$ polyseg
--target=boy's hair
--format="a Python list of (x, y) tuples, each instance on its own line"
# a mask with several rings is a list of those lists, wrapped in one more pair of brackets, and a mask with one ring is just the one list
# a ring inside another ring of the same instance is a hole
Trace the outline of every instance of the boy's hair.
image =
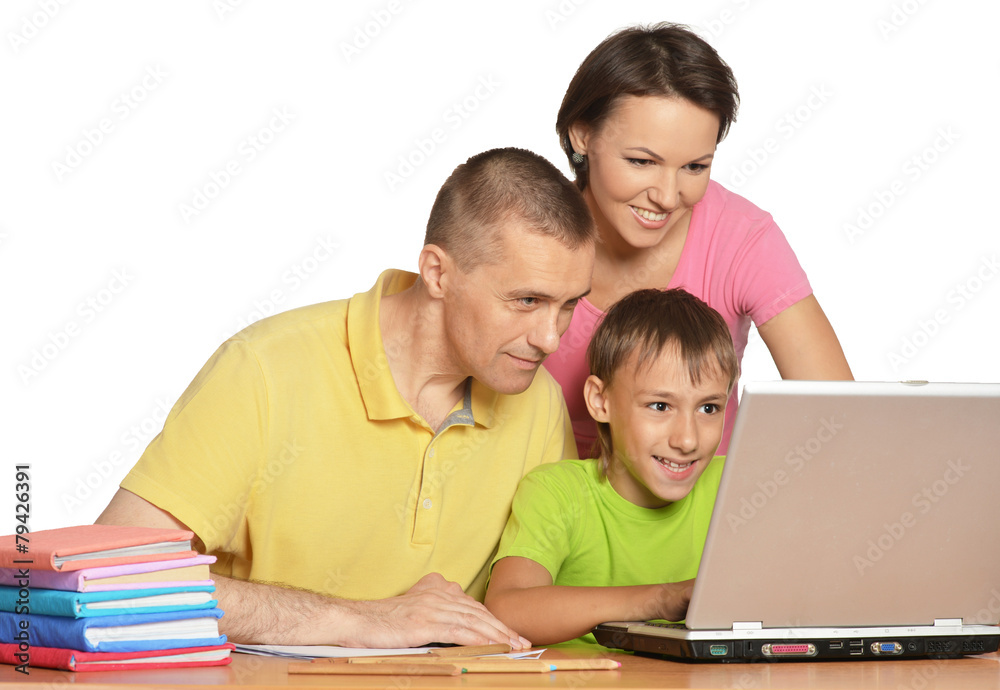
[(474, 156), (456, 168), (440, 189), (430, 213), (424, 243), (441, 246), (464, 272), (484, 263), (498, 261), (502, 242), (501, 230), (504, 223), (519, 222), (536, 232), (556, 239), (572, 250), (596, 240), (596, 227), (582, 194), (559, 170), (544, 158), (530, 151), (517, 148), (502, 148), (487, 151)]
[[(690, 380), (697, 385), (706, 371), (716, 371), (729, 378), (727, 392), (731, 390), (739, 374), (739, 365), (728, 326), (720, 314), (700, 299), (680, 288), (667, 290), (645, 289), (636, 291), (624, 297), (610, 308), (595, 332), (588, 348), (589, 372), (600, 379), (606, 388), (611, 386), (617, 372), (626, 364), (633, 353), (637, 353), (636, 370), (641, 371), (668, 347), (676, 347), (680, 357), (686, 364)], [(597, 422), (598, 436), (594, 450), (598, 452), (605, 472), (613, 455), (612, 439), (609, 423)]]

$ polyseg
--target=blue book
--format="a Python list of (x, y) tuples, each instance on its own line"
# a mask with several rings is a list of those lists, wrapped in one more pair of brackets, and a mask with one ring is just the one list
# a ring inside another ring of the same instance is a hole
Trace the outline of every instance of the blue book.
[(198, 610), (216, 607), (217, 602), (212, 595), (215, 588), (211, 585), (106, 591), (84, 593), (47, 589), (29, 588), (27, 597), (22, 596), (23, 590), (16, 587), (0, 586), (0, 611), (28, 614), (38, 614), (79, 618), (83, 617)]
[(226, 643), (226, 637), (218, 633), (218, 620), (224, 613), (217, 607), (203, 610), (81, 618), (0, 612), (0, 643), (27, 643), (31, 646), (61, 648), (92, 652), (128, 652), (218, 645)]

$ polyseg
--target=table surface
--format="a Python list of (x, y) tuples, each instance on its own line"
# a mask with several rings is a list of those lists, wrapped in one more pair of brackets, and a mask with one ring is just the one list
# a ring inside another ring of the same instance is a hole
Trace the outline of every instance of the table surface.
[(552, 659), (602, 656), (623, 662), (620, 671), (566, 671), (532, 674), (472, 674), (455, 677), (371, 676), (324, 676), (287, 674), (288, 660), (236, 654), (229, 666), (164, 670), (72, 673), (33, 667), (28, 677), (15, 671), (13, 666), (0, 666), (0, 682), (6, 687), (38, 688), (39, 682), (49, 690), (70, 684), (86, 685), (90, 690), (120, 686), (142, 686), (190, 688), (227, 685), (259, 689), (297, 687), (330, 688), (365, 688), (381, 690), (425, 690), (467, 688), (475, 690), (518, 690), (526, 688), (624, 688), (635, 690), (670, 688), (788, 688), (926, 690), (948, 688), (1000, 690), (1000, 654), (944, 660), (902, 660), (762, 663), (744, 664), (687, 664), (606, 651), (596, 654), (588, 650), (554, 649), (545, 651), (543, 658)]

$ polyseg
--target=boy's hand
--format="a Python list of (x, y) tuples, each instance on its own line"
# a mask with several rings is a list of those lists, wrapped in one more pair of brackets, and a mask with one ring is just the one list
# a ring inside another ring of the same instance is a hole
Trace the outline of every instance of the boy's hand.
[(656, 605), (656, 612), (650, 618), (664, 619), (670, 621), (681, 621), (685, 619), (692, 594), (695, 580), (692, 579), (675, 583), (667, 583), (662, 585)]

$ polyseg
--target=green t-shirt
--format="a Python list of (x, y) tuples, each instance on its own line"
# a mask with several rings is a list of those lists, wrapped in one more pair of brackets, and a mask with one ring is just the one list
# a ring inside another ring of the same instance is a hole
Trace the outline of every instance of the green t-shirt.
[[(555, 585), (580, 586), (621, 586), (656, 584), (686, 580), (696, 577), (725, 458), (717, 455), (710, 463), (686, 498), (657, 509), (640, 507), (619, 496), (609, 482), (600, 476), (598, 460), (567, 460), (538, 466), (522, 479), (513, 501), (512, 510), (493, 563), (506, 556), (519, 556), (533, 560), (549, 570)], [(593, 642), (593, 635), (579, 639)]]

